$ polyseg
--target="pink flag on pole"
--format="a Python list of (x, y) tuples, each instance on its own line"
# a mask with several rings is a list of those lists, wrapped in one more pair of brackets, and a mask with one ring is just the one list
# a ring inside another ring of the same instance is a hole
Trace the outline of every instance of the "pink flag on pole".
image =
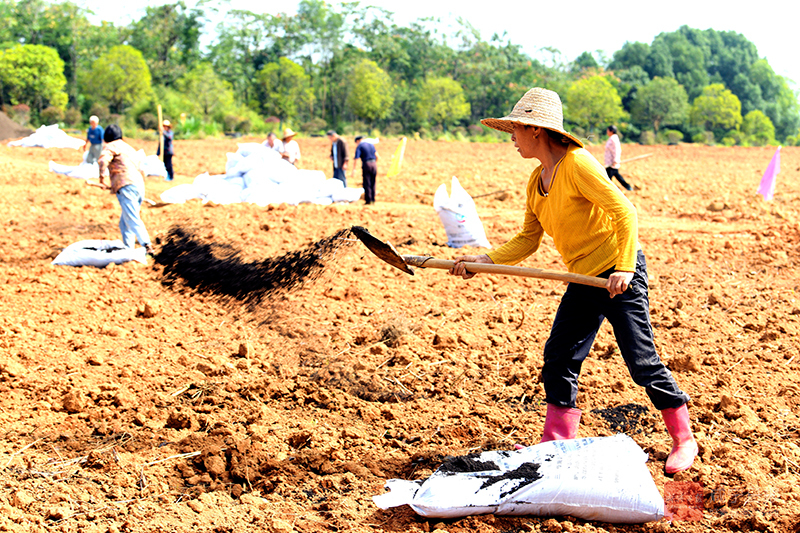
[(780, 170), (780, 153), (781, 147), (779, 146), (772, 158), (761, 180), (757, 193), (762, 195), (765, 200), (769, 201), (773, 199), (776, 177)]

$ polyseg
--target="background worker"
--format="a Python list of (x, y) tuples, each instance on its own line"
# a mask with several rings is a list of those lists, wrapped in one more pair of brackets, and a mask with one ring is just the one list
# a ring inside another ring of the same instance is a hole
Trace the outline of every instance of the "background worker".
[(347, 163), (349, 160), (346, 145), (343, 139), (333, 130), (329, 130), (327, 135), (331, 143), (331, 158), (333, 162), (333, 178), (340, 180), (346, 188), (346, 176), (345, 171)]
[(296, 166), (298, 166), (301, 157), (299, 144), (294, 139), (296, 133), (289, 128), (285, 128), (283, 134), (283, 147), (282, 158)]
[(607, 174), (609, 179), (613, 181), (615, 176), (619, 182), (626, 190), (630, 191), (634, 188), (623, 178), (619, 171), (621, 164), (621, 145), (616, 126), (610, 124), (606, 131), (608, 139), (605, 145), (604, 160)]
[[(145, 188), (143, 176), (139, 168), (139, 156), (136, 150), (126, 143), (122, 138), (122, 130), (118, 125), (112, 124), (107, 127), (104, 133), (105, 146), (98, 161), (100, 172), (99, 182), (101, 188), (109, 189), (111, 193), (116, 195), (121, 208), (121, 215), (119, 223), (123, 244), (128, 248), (134, 248), (137, 240), (146, 249), (147, 253), (152, 255), (153, 251), (149, 235), (140, 216), (141, 205), (145, 196)], [(109, 184), (104, 183), (105, 178), (109, 178)]]
[(83, 149), (85, 152), (88, 147), (88, 154), (86, 157), (86, 163), (96, 163), (103, 149), (103, 138), (104, 132), (103, 128), (99, 126), (99, 118), (93, 114), (89, 119), (89, 128), (87, 131), (87, 137)]
[(363, 140), (363, 136), (355, 136), (356, 149), (352, 166), (352, 173), (355, 174), (356, 164), (361, 159), (362, 173), (362, 185), (365, 191), (365, 204), (369, 205), (375, 203), (376, 182), (377, 170), (377, 159), (379, 156), (373, 144)]
[(261, 144), (281, 154), (282, 154), (284, 150), (284, 146), (282, 141), (278, 139), (274, 132), (269, 132), (266, 140)]
[[(174, 153), (174, 134), (172, 130), (170, 120), (163, 120), (161, 127), (161, 133), (163, 136), (163, 141), (164, 153), (163, 160), (167, 173), (166, 181), (172, 181), (174, 178), (174, 174), (172, 161)], [(160, 144), (156, 155), (161, 155), (160, 151), (161, 147)]]
[(611, 323), (621, 354), (634, 381), (644, 388), (656, 409), (660, 410), (674, 445), (664, 467), (669, 474), (690, 468), (699, 448), (692, 435), (687, 404), (689, 397), (682, 391), (656, 352), (649, 312), (648, 282), (645, 258), (638, 241), (638, 222), (635, 208), (620, 190), (611, 184), (599, 162), (584, 148), (580, 140), (564, 131), (561, 100), (555, 92), (536, 87), (526, 93), (507, 117), (481, 120), (488, 127), (513, 134), (511, 138), (521, 157), (540, 161), (527, 182), (527, 207), (522, 230), (507, 243), (485, 255), (458, 257), (450, 273), (468, 279), (474, 275), (465, 270), (464, 262), (516, 264), (538, 250), (545, 232), (549, 235), (571, 272), (607, 278), (606, 288), (600, 288), (570, 283), (562, 297), (544, 351), (543, 379), (547, 409), (542, 441), (576, 438), (581, 414), (576, 407), (578, 379), (583, 361), (589, 354), (597, 332), (606, 318)]

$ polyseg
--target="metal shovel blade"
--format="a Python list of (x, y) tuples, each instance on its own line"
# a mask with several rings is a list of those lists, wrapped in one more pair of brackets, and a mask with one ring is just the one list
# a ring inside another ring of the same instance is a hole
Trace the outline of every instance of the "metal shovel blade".
[(373, 236), (366, 228), (359, 226), (352, 226), (351, 231), (372, 253), (390, 265), (407, 273), (413, 275), (414, 271), (409, 267), (401, 256), (391, 244), (380, 240)]

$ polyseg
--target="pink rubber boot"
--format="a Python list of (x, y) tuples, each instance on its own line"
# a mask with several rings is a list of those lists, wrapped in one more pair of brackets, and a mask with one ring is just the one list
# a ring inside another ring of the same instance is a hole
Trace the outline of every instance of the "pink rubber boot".
[(580, 409), (561, 407), (548, 403), (547, 408), (545, 424), (542, 438), (540, 443), (556, 440), (574, 439), (577, 435), (581, 414)]
[(673, 474), (690, 468), (698, 452), (698, 446), (693, 437), (690, 426), (690, 420), (687, 405), (685, 404), (680, 407), (664, 409), (661, 413), (669, 433), (673, 440), (673, 447), (666, 462), (665, 471), (668, 474)]

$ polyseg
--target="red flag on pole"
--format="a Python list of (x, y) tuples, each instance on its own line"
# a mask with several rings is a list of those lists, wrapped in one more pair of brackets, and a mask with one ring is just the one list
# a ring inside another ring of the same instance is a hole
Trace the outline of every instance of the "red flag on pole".
[(773, 199), (776, 177), (780, 170), (780, 153), (781, 147), (779, 146), (776, 151), (763, 176), (758, 189), (757, 193), (762, 195), (765, 200), (769, 201)]

